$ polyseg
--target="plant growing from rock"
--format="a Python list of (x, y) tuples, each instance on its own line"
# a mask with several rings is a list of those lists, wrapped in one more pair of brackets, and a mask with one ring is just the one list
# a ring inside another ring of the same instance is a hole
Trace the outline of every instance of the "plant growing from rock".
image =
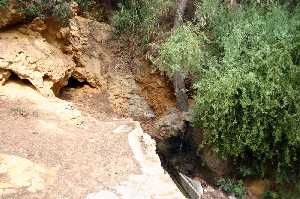
[(234, 194), (237, 198), (241, 199), (245, 198), (246, 194), (246, 190), (242, 181), (241, 180), (237, 181), (233, 180), (234, 179), (224, 178), (220, 178), (217, 182), (217, 186), (223, 190), (225, 192), (229, 194)]
[(77, 2), (78, 4), (82, 10), (89, 10), (92, 5), (92, 1), (90, 0), (75, 0), (76, 4)]
[(128, 33), (141, 35), (143, 40), (142, 43), (148, 43), (152, 37), (158, 33), (160, 25), (160, 20), (164, 15), (165, 13), (169, 13), (169, 11), (175, 4), (175, 2), (170, 0), (151, 0), (147, 1), (141, 0), (130, 0), (121, 2), (119, 10), (115, 14), (112, 21), (116, 29), (116, 34), (124, 33), (124, 32)]
[(19, 11), (25, 13), (27, 17), (27, 18), (44, 17), (54, 17), (60, 21), (66, 24), (70, 16), (70, 13), (69, 2), (65, 0), (40, 0), (22, 1), (18, 0)]
[(2, 9), (7, 7), (9, 3), (8, 0), (0, 0), (0, 10), (2, 7)]
[(195, 126), (205, 129), (203, 145), (213, 145), (220, 156), (234, 160), (241, 166), (250, 167), (256, 175), (274, 177), (280, 182), (291, 182), (299, 177), (300, 171), (298, 167), (300, 160), (300, 70), (299, 56), (300, 52), (300, 11), (298, 7), (288, 11), (285, 7), (275, 4), (268, 7), (250, 4), (243, 7), (239, 7), (234, 10), (216, 0), (205, 0), (198, 7), (196, 14), (195, 23), (188, 28), (184, 27), (171, 36), (161, 47), (160, 54), (160, 62), (167, 71), (181, 70), (185, 72), (191, 71), (195, 76), (195, 87), (197, 88), (196, 103), (194, 107), (194, 122)]

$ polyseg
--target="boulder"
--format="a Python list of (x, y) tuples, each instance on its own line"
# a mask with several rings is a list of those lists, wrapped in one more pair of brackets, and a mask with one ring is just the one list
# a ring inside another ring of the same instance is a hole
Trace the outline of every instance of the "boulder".
[(249, 199), (253, 199), (262, 198), (263, 194), (268, 190), (269, 190), (271, 186), (271, 182), (269, 180), (263, 179), (247, 179), (245, 183), (245, 185), (248, 191), (248, 197)]
[(50, 44), (46, 40), (40, 33), (32, 31), (30, 28), (24, 26), (14, 30), (5, 31), (0, 33), (0, 61), (1, 77), (3, 84), (7, 78), (2, 71), (9, 71), (15, 73), (20, 79), (27, 79), (42, 95), (51, 97), (59, 93), (60, 89), (68, 83), (68, 80), (75, 68), (75, 64), (70, 56), (63, 54), (61, 50)]
[(230, 161), (225, 159), (223, 159), (218, 155), (216, 151), (213, 147), (205, 146), (203, 150), (200, 151), (201, 160), (204, 162), (205, 166), (206, 166), (219, 177), (223, 176), (227, 174), (232, 170), (231, 165), (232, 165)]
[(182, 187), (187, 193), (191, 199), (201, 199), (202, 196), (204, 191), (200, 182), (196, 180), (192, 179), (189, 177), (181, 173), (179, 173), (179, 178), (181, 182)]
[(18, 11), (17, 4), (16, 0), (8, 0), (7, 5), (3, 6), (5, 7), (0, 7), (0, 29), (1, 29), (8, 26), (13, 25), (20, 22), (25, 18), (24, 14)]
[(185, 133), (187, 130), (187, 122), (188, 124), (191, 120), (191, 116), (190, 113), (186, 112), (177, 111), (176, 109), (172, 110), (171, 110), (165, 115), (158, 120), (156, 124), (156, 128), (157, 134), (161, 137), (165, 139), (168, 138), (175, 136), (178, 136), (179, 133)]

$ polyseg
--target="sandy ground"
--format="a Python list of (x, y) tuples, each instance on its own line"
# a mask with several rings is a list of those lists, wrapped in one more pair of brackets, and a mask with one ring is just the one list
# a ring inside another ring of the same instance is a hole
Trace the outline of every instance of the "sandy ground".
[(123, 119), (113, 111), (107, 95), (85, 85), (74, 88), (69, 88), (62, 94), (61, 98), (44, 98), (31, 87), (20, 80), (7, 82), (4, 87), (0, 87), (0, 198), (33, 199), (108, 199), (107, 193), (114, 198), (131, 199), (153, 198), (158, 199), (180, 199), (184, 198), (169, 176), (162, 168), (158, 157), (155, 151), (155, 143), (148, 134), (144, 134), (138, 123), (128, 119)]
[[(1, 153), (14, 155), (25, 158), (31, 161), (48, 167), (57, 169), (58, 173), (54, 184), (50, 185), (48, 189), (35, 193), (11, 190), (9, 195), (4, 198), (83, 198), (87, 193), (108, 187), (126, 178), (128, 174), (138, 172), (138, 168), (128, 146), (126, 134), (112, 134), (113, 130), (126, 121), (101, 121), (82, 116), (80, 112), (71, 104), (61, 100), (57, 99), (48, 100), (40, 96), (32, 89), (27, 86), (11, 83), (4, 88), (0, 89), (0, 149)], [(18, 189), (17, 186), (10, 189)]]

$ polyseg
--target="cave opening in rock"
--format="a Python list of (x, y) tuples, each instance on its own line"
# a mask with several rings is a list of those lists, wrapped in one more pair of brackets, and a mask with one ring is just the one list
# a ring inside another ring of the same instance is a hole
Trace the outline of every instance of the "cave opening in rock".
[(68, 83), (65, 87), (66, 89), (71, 88), (75, 88), (75, 89), (84, 87), (84, 86), (88, 85), (90, 86), (88, 82), (86, 80), (84, 81), (80, 81), (72, 76), (71, 76), (68, 81)]
[(86, 80), (82, 81), (80, 81), (74, 77), (72, 75), (68, 80), (68, 82), (66, 86), (61, 89), (59, 94), (59, 98), (66, 100), (71, 100), (76, 92), (82, 92), (79, 90), (86, 88), (86, 87), (91, 88), (91, 86)]
[(11, 74), (6, 83), (13, 82), (17, 83), (24, 86), (27, 86), (35, 90), (36, 90), (36, 89), (32, 83), (28, 80), (26, 79), (22, 79), (15, 73), (11, 71), (10, 70)]

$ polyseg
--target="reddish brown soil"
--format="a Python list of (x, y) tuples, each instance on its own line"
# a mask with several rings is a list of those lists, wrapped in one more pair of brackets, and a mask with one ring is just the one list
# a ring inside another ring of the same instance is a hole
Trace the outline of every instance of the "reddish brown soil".
[(174, 108), (176, 105), (176, 100), (173, 89), (172, 84), (169, 80), (156, 70), (150, 64), (145, 61), (141, 61), (139, 67), (135, 71), (135, 77), (141, 89), (141, 94), (147, 101), (158, 117), (166, 113), (170, 108)]

